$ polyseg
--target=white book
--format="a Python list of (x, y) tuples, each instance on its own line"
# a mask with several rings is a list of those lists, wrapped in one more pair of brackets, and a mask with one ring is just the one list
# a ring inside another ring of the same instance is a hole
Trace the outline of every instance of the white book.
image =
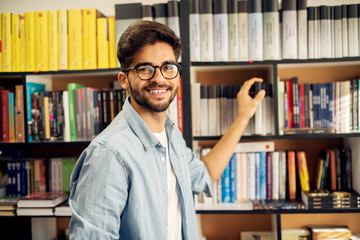
[(307, 59), (308, 57), (307, 28), (307, 0), (298, 0), (297, 3), (298, 6), (297, 11), (297, 22), (298, 50), (298, 58), (301, 59)]
[(261, 153), (257, 152), (255, 154), (255, 198), (256, 200), (260, 200), (261, 199), (260, 194), (261, 189), (260, 188), (260, 154)]
[(247, 171), (248, 175), (247, 180), (247, 201), (251, 200), (255, 200), (255, 183), (256, 179), (255, 160), (255, 153), (253, 152), (249, 152), (251, 153), (247, 153)]
[(254, 0), (256, 1), (252, 1), (248, 2), (249, 6), (248, 19), (248, 30), (250, 34), (247, 36), (249, 37), (248, 44), (249, 56), (249, 60), (258, 61), (262, 61), (263, 59), (263, 20), (262, 5), (261, 0)]
[(53, 208), (17, 208), (16, 210), (16, 214), (19, 216), (52, 216), (54, 215)]
[(218, 100), (216, 97), (216, 85), (211, 85), (207, 87), (209, 88), (208, 95), (208, 120), (209, 118), (208, 125), (208, 135), (212, 136), (216, 136), (218, 135), (219, 121), (218, 122), (219, 113), (218, 104), (219, 106)]
[(331, 30), (330, 11), (330, 7), (328, 6), (322, 6), (320, 7), (321, 13), (321, 21), (320, 19), (321, 29), (320, 35), (321, 37), (321, 57), (324, 58), (331, 58)]
[(248, 61), (248, 20), (247, 5), (247, 1), (238, 1), (238, 27), (239, 47), (239, 61)]
[(214, 3), (214, 12), (213, 16), (214, 20), (213, 22), (214, 28), (214, 53), (215, 61), (229, 61), (229, 44), (228, 31), (229, 27), (228, 23), (227, 4), (227, 0), (215, 0)]
[(271, 153), (272, 155), (272, 199), (274, 200), (278, 200), (279, 198), (280, 177), (280, 165), (279, 152), (276, 151)]
[(285, 199), (286, 195), (286, 170), (287, 172), (286, 163), (286, 152), (284, 151), (280, 151), (279, 154), (279, 199)]
[(314, 20), (315, 26), (315, 58), (317, 59), (321, 58), (321, 31), (320, 14), (320, 7), (315, 7), (315, 22)]
[(285, 122), (285, 109), (284, 102), (285, 86), (284, 81), (280, 81), (279, 77), (277, 82), (278, 84), (278, 123), (278, 130), (280, 135), (282, 135), (284, 134)]
[(192, 120), (192, 126), (193, 136), (201, 136), (201, 107), (200, 88), (200, 84), (198, 83), (192, 83), (191, 86), (191, 100)]
[(335, 58), (342, 58), (343, 56), (343, 41), (342, 36), (343, 38), (342, 29), (342, 25), (341, 10), (341, 6), (335, 6), (334, 9), (334, 38), (335, 36), (334, 42)]
[(296, 0), (284, 0), (282, 3), (283, 10), (282, 13), (282, 58), (285, 59), (297, 59), (298, 57), (297, 50), (298, 46), (297, 35), (297, 19)]
[(357, 4), (352, 4), (347, 6), (348, 8), (348, 39), (349, 57), (354, 57), (359, 56), (359, 38), (358, 34), (359, 30), (358, 25), (358, 17)]
[(348, 57), (349, 55), (348, 49), (349, 51), (348, 44), (348, 27), (347, 10), (347, 5), (343, 5), (341, 6), (342, 10), (341, 14), (342, 20), (342, 46), (343, 52), (342, 50), (343, 56), (344, 57)]
[(236, 153), (235, 155), (236, 159), (235, 161), (236, 171), (236, 202), (241, 202), (241, 197), (242, 191), (241, 186), (242, 186), (241, 182), (242, 178), (241, 173), (241, 155), (240, 153)]
[(310, 59), (314, 59), (315, 57), (315, 7), (309, 7), (308, 10), (308, 58)]
[(64, 140), (65, 142), (69, 142), (70, 140), (70, 127), (69, 110), (68, 93), (68, 91), (63, 91), (62, 99), (63, 103), (64, 119)]
[(253, 152), (270, 152), (274, 151), (275, 147), (275, 143), (272, 141), (262, 141), (258, 142), (243, 142), (239, 143), (235, 146), (234, 151), (235, 153), (240, 152), (250, 153)]
[(142, 5), (142, 20), (145, 21), (154, 21), (153, 14), (152, 5)]
[(190, 0), (189, 23), (190, 46), (190, 59), (192, 62), (196, 62), (201, 61), (200, 36), (200, 19), (199, 4), (199, 0)]
[(213, 22), (212, 5), (212, 1), (210, 0), (200, 0), (200, 38), (201, 42), (200, 46), (201, 52), (201, 61), (206, 62), (210, 61), (214, 61), (214, 37), (213, 32), (214, 26)]
[(243, 152), (241, 152), (240, 155), (240, 171), (241, 173), (239, 181), (240, 181), (241, 185), (241, 202), (246, 202), (247, 200), (247, 191), (248, 187), (247, 182), (248, 177), (247, 166), (247, 154)]
[(264, 2), (263, 25), (264, 29), (263, 30), (263, 45), (264, 43), (263, 52), (263, 56), (264, 60), (277, 60), (281, 59), (280, 52), (280, 23), (278, 7), (278, 0), (269, 0)]
[[(179, 2), (175, 0), (172, 0), (167, 2), (167, 15), (168, 13), (167, 20), (167, 24), (169, 28), (173, 30), (176, 36), (180, 38), (180, 27), (179, 8)], [(178, 62), (181, 62), (181, 57), (180, 55)]]
[(200, 136), (208, 136), (209, 134), (209, 130), (208, 132), (209, 126), (209, 118), (208, 107), (209, 109), (208, 102), (208, 86), (200, 86), (200, 123), (201, 121), (200, 128)]
[(229, 49), (229, 61), (239, 61), (239, 30), (238, 9), (238, 5), (237, 0), (229, 0), (228, 3), (229, 5), (228, 10), (229, 8), (228, 17), (228, 29)]

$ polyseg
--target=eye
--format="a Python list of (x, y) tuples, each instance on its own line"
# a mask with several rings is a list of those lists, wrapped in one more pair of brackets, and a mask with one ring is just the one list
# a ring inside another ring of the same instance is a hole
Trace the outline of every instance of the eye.
[(165, 71), (176, 71), (176, 65), (172, 64), (166, 64), (164, 65), (163, 65), (162, 69)]
[(141, 66), (138, 68), (138, 72), (143, 73), (150, 73), (154, 71), (154, 68), (150, 65), (143, 65), (145, 66)]

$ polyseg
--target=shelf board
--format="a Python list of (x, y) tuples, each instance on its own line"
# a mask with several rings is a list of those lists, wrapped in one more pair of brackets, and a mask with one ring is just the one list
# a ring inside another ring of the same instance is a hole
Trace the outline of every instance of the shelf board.
[(295, 209), (297, 210), (291, 209), (267, 210), (236, 210), (232, 209), (202, 210), (196, 210), (197, 215), (198, 214), (304, 214), (325, 213), (360, 213), (360, 208), (349, 208), (345, 209)]
[(318, 59), (293, 59), (275, 60), (255, 61), (233, 62), (191, 62), (191, 66), (195, 66), (193, 67), (200, 66), (231, 66), (236, 65), (234, 66), (249, 65), (258, 65), (279, 64), (277, 65), (286, 64), (296, 64), (317, 63), (332, 63), (353, 62), (360, 61), (360, 57), (347, 57), (343, 58), (332, 58), (324, 59), (326, 58)]
[[(264, 140), (269, 139), (267, 140), (276, 139), (307, 139), (312, 138), (310, 139), (323, 138), (341, 138), (356, 137), (360, 137), (360, 132), (356, 132), (354, 133), (341, 133), (335, 134), (337, 133), (323, 134), (296, 134), (276, 135), (267, 135), (263, 136), (259, 135), (243, 136), (242, 135), (241, 140)], [(214, 140), (218, 140), (223, 136), (195, 136), (194, 135), (193, 140), (204, 141), (209, 140), (207, 141)]]
[(120, 70), (120, 68), (113, 68), (109, 69), (100, 69), (80, 70), (69, 70), (49, 71), (29, 72), (0, 72), (0, 77), (19, 76), (19, 77), (25, 75), (61, 75), (80, 74), (102, 74), (106, 73), (107, 74), (111, 74), (118, 73)]
[(0, 143), (0, 148), (26, 148), (37, 147), (56, 146), (86, 146), (90, 144), (90, 141), (82, 141), (68, 142), (64, 142), (57, 141), (55, 142), (45, 142), (21, 143)]

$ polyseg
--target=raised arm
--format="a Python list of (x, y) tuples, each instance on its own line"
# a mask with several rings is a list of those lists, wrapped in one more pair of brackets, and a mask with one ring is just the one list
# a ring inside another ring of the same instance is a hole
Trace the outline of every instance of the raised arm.
[(202, 158), (206, 165), (213, 182), (217, 181), (220, 176), (230, 160), (236, 145), (239, 142), (244, 130), (246, 127), (251, 117), (254, 115), (259, 104), (263, 99), (265, 95), (265, 91), (263, 90), (259, 91), (257, 95), (253, 98), (249, 95), (249, 91), (252, 85), (256, 82), (262, 82), (263, 80), (259, 78), (252, 78), (244, 83), (237, 95), (238, 111), (237, 116), (233, 123), (222, 137), (207, 155)]

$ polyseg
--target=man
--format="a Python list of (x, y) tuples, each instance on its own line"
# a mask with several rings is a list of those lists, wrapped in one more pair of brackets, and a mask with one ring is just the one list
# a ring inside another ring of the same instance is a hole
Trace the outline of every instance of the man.
[(181, 45), (179, 40), (167, 26), (154, 22), (145, 21), (130, 26), (122, 35), (118, 44), (118, 56), (121, 66), (121, 71), (118, 76), (121, 86), (128, 91), (129, 95), (121, 111), (112, 122), (84, 151), (79, 158), (71, 178), (70, 206), (73, 214), (70, 224), (70, 239), (197, 239), (197, 229), (192, 194), (205, 191), (208, 195), (213, 181), (218, 179), (229, 161), (235, 146), (239, 141), (242, 133), (251, 117), (255, 113), (258, 103), (264, 98), (264, 91), (260, 91), (255, 98), (251, 98), (248, 93), (251, 86), (255, 81), (263, 81), (255, 78), (245, 82), (237, 96), (239, 105), (237, 118), (212, 151), (201, 162), (186, 145), (181, 133), (167, 115), (167, 109), (174, 98), (179, 84), (179, 74), (180, 66), (177, 61), (181, 53)]

